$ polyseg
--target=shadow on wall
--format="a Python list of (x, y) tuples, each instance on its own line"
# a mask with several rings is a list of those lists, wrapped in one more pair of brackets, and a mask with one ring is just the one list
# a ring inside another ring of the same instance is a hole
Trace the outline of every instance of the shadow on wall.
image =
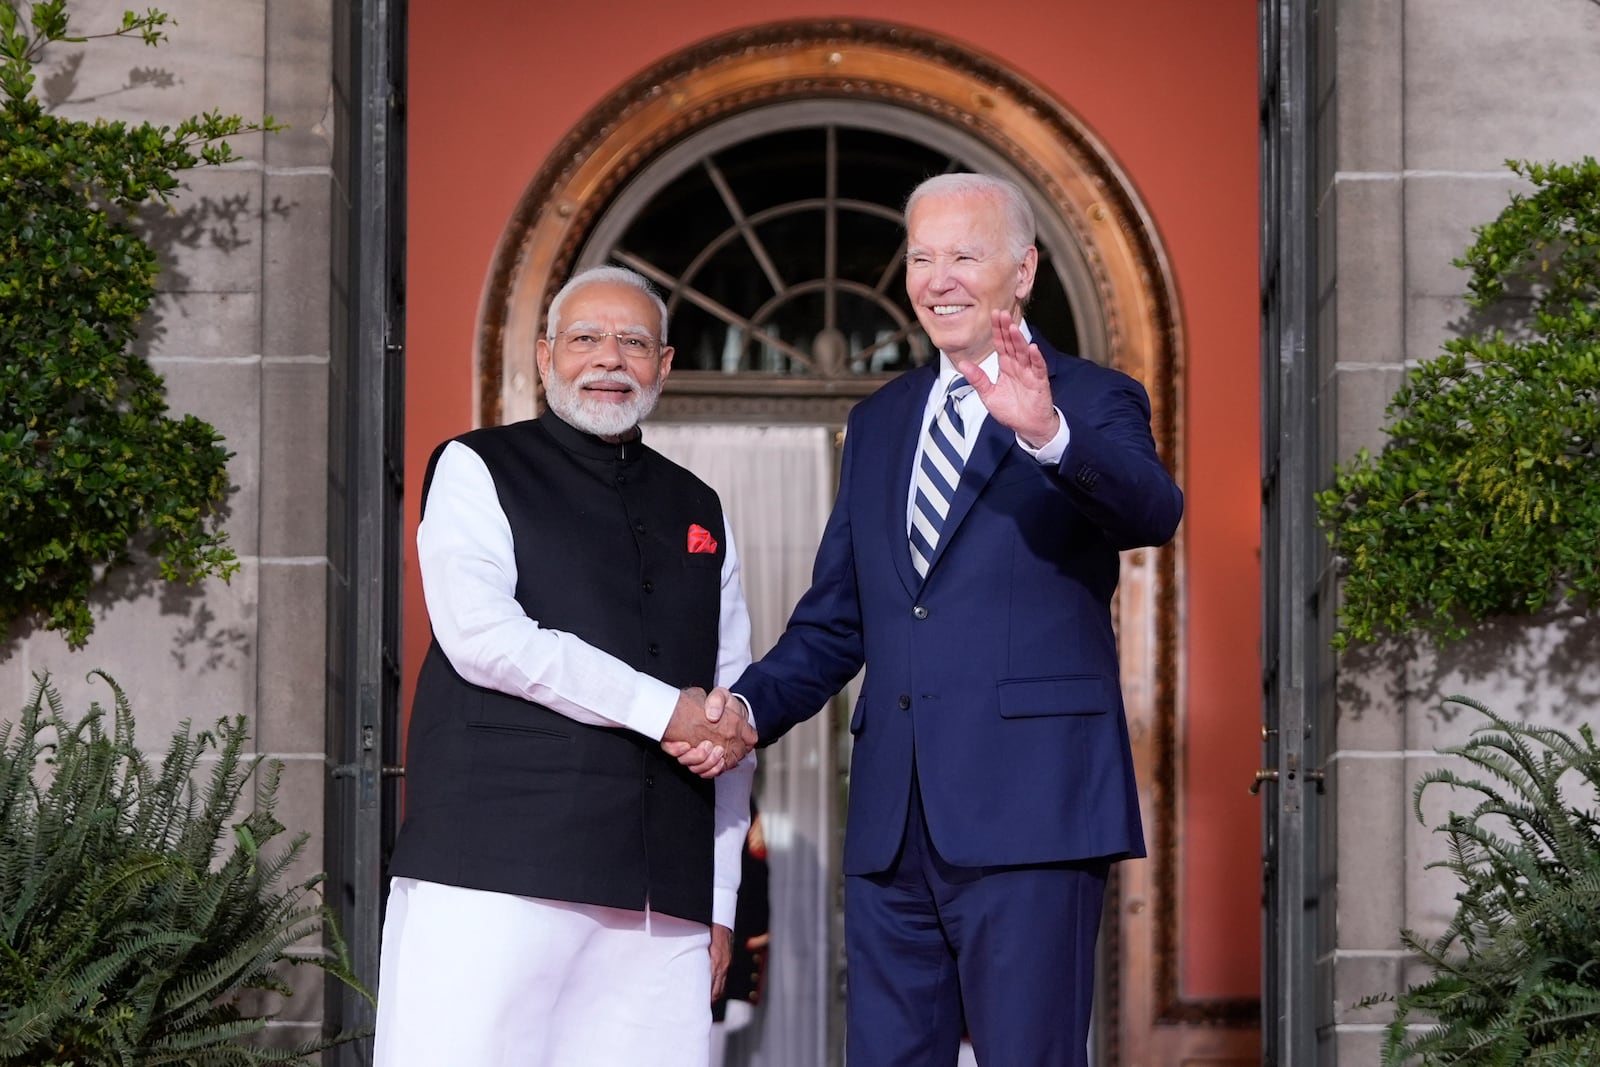
[[(194, 675), (239, 669), (249, 658), (252, 642), (251, 633), (238, 625), (219, 625), (217, 615), (207, 603), (205, 586), (162, 580), (158, 567), (146, 553), (134, 548), (134, 560), (111, 571), (88, 598), (96, 615), (102, 617), (113, 605), (154, 596), (158, 598), (160, 616), (181, 616), (185, 621), (174, 630), (170, 656), (177, 670)], [(32, 619), (18, 620), (0, 640), (0, 665), (8, 662), (27, 639), (40, 630), (40, 624)], [(88, 644), (93, 645), (97, 635), (91, 633)]]
[(84, 62), (85, 52), (79, 50), (66, 57), (59, 68), (39, 80), (41, 98), (47, 110), (96, 102), (126, 92), (146, 88), (165, 89), (177, 87), (177, 76), (163, 67), (130, 67), (126, 83), (116, 90), (77, 97), (73, 95), (78, 89), (78, 72)]
[(1563, 602), (1530, 616), (1501, 617), (1478, 625), (1464, 637), (1440, 649), (1424, 638), (1393, 639), (1373, 646), (1352, 646), (1343, 656), (1337, 693), (1340, 719), (1359, 720), (1368, 714), (1389, 714), (1410, 704), (1429, 707), (1429, 719), (1442, 723), (1455, 722), (1463, 709), (1458, 705), (1442, 706), (1443, 698), (1460, 693), (1479, 701), (1504, 716), (1568, 726), (1592, 720), (1594, 709), (1600, 706), (1600, 614)]
[(179, 303), (166, 298), (194, 290), (195, 280), (181, 269), (181, 251), (209, 249), (227, 255), (237, 255), (251, 248), (262, 226), (270, 221), (281, 223), (291, 220), (297, 205), (277, 197), (260, 210), (253, 207), (250, 194), (192, 199), (180, 189), (171, 205), (149, 204), (130, 222), (141, 238), (157, 253), (161, 263), (156, 298), (144, 316), (133, 351), (146, 360), (160, 354), (167, 333), (165, 304), (179, 317), (187, 314)]

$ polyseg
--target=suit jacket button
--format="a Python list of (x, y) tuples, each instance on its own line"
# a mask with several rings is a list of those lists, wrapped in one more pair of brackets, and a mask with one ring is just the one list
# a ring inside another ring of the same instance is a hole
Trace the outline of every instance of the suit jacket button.
[(918, 605), (913, 608), (912, 613), (915, 618), (919, 620), (927, 619), (929, 613), (927, 608), (922, 605)]
[(898, 705), (901, 710), (908, 710), (911, 706), (911, 698), (905, 694), (901, 694), (898, 699)]

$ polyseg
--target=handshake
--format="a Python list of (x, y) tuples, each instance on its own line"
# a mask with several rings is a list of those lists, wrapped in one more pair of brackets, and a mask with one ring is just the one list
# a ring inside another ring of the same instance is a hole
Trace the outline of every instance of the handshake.
[(754, 728), (748, 719), (744, 702), (725, 688), (716, 687), (709, 694), (696, 686), (682, 690), (661, 741), (661, 748), (693, 773), (704, 778), (713, 778), (737, 765), (759, 740)]

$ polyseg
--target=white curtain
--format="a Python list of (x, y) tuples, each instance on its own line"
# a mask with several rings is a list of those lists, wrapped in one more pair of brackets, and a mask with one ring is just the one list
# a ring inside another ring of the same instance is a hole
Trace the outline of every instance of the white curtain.
[[(771, 887), (771, 942), (764, 995), (753, 1025), (735, 1034), (729, 1043), (728, 1064), (755, 1067), (818, 1067), (837, 1062), (837, 1016), (833, 974), (839, 933), (835, 903), (839, 815), (837, 743), (828, 713), (817, 715), (759, 754), (756, 790), (768, 846)], [(808, 587), (813, 559), (836, 489), (831, 431), (823, 426), (646, 425), (646, 443), (691, 470), (717, 490), (737, 542), (753, 625), (752, 653), (758, 658), (776, 641), (797, 599)]]

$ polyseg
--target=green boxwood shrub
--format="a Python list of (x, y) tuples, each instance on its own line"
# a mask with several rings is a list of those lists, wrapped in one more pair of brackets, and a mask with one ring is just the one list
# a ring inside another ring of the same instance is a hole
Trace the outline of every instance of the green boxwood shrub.
[(1475, 230), (1477, 239), (1457, 265), (1471, 271), (1468, 302), (1485, 319), (1502, 319), (1446, 343), (1444, 353), (1414, 368), (1388, 407), (1387, 445), (1376, 457), (1363, 451), (1337, 470), (1333, 486), (1317, 496), (1319, 515), (1344, 576), (1335, 646), (1415, 632), (1444, 642), (1464, 636), (1472, 625), (1494, 615), (1532, 613), (1564, 599), (1577, 611), (1600, 601), (1600, 164), (1592, 156), (1572, 165), (1508, 164), (1535, 188), (1515, 198), (1496, 220)]
[[(86, 40), (72, 31), (64, 0), (0, 0), (0, 640), (17, 620), (38, 621), (80, 647), (93, 629), (89, 592), (140, 552), (154, 558), (166, 580), (228, 576), (238, 567), (218, 515), (229, 488), (226, 450), (216, 429), (195, 416), (169, 417), (161, 378), (131, 349), (142, 317), (154, 298), (158, 258), (130, 221), (143, 205), (167, 203), (183, 170), (236, 158), (224, 137), (277, 127), (210, 112), (183, 121), (175, 127), (66, 119), (49, 113), (34, 93), (35, 66), (47, 46)], [(152, 46), (163, 39), (168, 16), (152, 9), (96, 36), (135, 37)]]

